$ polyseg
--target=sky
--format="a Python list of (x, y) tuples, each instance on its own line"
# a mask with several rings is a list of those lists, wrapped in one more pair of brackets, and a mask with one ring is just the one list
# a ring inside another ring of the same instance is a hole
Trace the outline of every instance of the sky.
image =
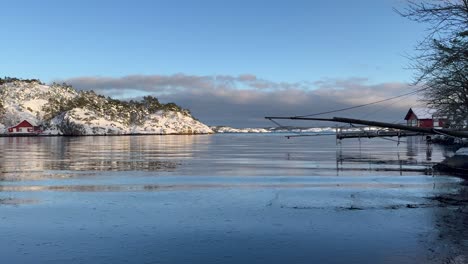
[[(263, 126), (269, 124), (262, 118), (266, 115), (301, 115), (364, 103), (408, 92), (416, 88), (409, 85), (415, 72), (407, 69), (415, 46), (425, 36), (424, 26), (404, 19), (394, 12), (393, 8), (403, 9), (406, 5), (404, 0), (321, 0), (313, 1), (241, 0), (231, 1), (199, 0), (195, 1), (171, 0), (94, 1), (24, 0), (6, 1), (0, 0), (1, 7), (0, 26), (0, 75), (24, 78), (37, 78), (47, 83), (57, 81), (70, 83), (77, 89), (90, 89), (117, 98), (136, 98), (150, 94), (166, 102), (172, 101), (190, 109), (197, 118), (210, 125)], [(341, 115), (366, 116), (382, 120), (398, 119), (407, 108), (418, 103), (412, 98)]]

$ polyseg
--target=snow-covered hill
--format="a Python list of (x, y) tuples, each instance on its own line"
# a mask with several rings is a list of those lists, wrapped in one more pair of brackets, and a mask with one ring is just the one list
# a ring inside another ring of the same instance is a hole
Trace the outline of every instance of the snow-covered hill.
[(68, 85), (45, 85), (35, 80), (33, 81), (14, 80), (6, 81), (0, 78), (0, 133), (6, 133), (6, 128), (13, 126), (24, 120), (42, 127), (45, 134), (54, 135), (103, 135), (126, 134), (201, 134), (214, 133), (210, 128), (192, 117), (188, 110), (182, 109), (173, 103), (161, 104), (156, 98), (148, 96), (141, 101), (121, 101), (99, 95), (91, 91), (77, 91)]

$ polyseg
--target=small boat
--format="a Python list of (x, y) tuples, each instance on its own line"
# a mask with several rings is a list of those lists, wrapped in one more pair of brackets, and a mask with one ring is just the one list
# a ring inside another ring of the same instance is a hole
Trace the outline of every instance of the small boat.
[(465, 147), (460, 149), (456, 152), (454, 156), (448, 158), (439, 164), (435, 165), (435, 169), (441, 171), (451, 171), (464, 174), (464, 175), (468, 175), (468, 148)]

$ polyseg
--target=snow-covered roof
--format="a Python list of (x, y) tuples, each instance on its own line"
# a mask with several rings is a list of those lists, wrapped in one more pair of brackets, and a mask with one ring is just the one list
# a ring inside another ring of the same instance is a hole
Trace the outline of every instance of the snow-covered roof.
[(13, 128), (17, 127), (26, 122), (27, 123), (32, 126), (36, 126), (35, 122), (31, 122), (31, 121), (24, 119), (26, 120), (23, 120), (14, 126), (13, 126), (9, 128)]
[(423, 108), (413, 107), (415, 108), (411, 108), (412, 112), (416, 115), (417, 119), (432, 119), (433, 117), (437, 112), (437, 110), (428, 108)]
[(463, 148), (459, 149), (457, 152), (456, 150), (456, 155), (459, 155), (468, 156), (468, 148)]

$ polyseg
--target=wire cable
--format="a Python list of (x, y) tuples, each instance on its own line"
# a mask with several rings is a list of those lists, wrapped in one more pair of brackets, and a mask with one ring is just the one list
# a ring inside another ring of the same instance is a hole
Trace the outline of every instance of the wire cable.
[(317, 113), (305, 115), (293, 116), (296, 118), (317, 116), (320, 115), (333, 113), (345, 111), (349, 110), (368, 106), (373, 105), (392, 100), (406, 96), (412, 95), (428, 89), (430, 87), (426, 87), (414, 91), (396, 96), (373, 102), (359, 105), (340, 109), (328, 111)]

